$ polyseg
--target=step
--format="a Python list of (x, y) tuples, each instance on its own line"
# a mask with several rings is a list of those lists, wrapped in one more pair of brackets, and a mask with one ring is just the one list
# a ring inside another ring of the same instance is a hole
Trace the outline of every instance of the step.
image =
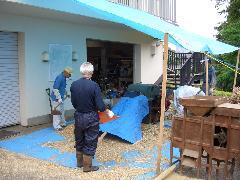
[[(175, 81), (175, 80), (174, 78), (167, 78), (167, 81)], [(180, 83), (180, 79), (176, 79), (177, 82), (178, 80)]]
[(175, 79), (175, 78), (180, 80), (181, 78), (180, 77), (168, 76), (167, 75), (167, 79)]
[[(175, 81), (175, 79), (173, 78), (169, 78), (166, 80), (171, 81)], [(180, 81), (180, 79), (176, 79), (176, 81)]]
[(195, 168), (197, 167), (197, 161), (196, 163), (197, 160), (195, 158), (187, 157), (188, 156), (182, 158), (181, 166), (182, 165), (190, 167)]
[[(174, 87), (176, 86), (175, 85), (168, 85), (167, 84), (166, 89), (173, 89), (171, 90), (177, 89), (175, 88), (179, 86)], [(163, 88), (161, 86), (160, 84), (160, 88)]]
[(184, 149), (183, 152), (183, 154), (181, 155), (191, 157), (197, 159), (199, 156), (199, 152), (197, 151), (192, 150), (188, 149)]
[(200, 84), (192, 84), (190, 85), (197, 88), (201, 88), (203, 86)]
[(172, 85), (176, 85), (174, 84), (179, 85), (180, 85), (180, 82), (176, 81), (176, 83), (173, 81), (167, 81), (167, 84)]
[(176, 76), (173, 76), (169, 75), (171, 76), (167, 75), (167, 78), (176, 78), (180, 79), (180, 77), (178, 76), (174, 77)]
[(179, 84), (180, 85), (181, 84), (180, 81), (175, 81), (177, 82), (169, 80), (168, 79), (167, 84)]
[(181, 76), (178, 74), (175, 75), (174, 73), (167, 73), (167, 76), (170, 77), (176, 77), (174, 76), (179, 77)]
[(180, 77), (180, 74), (176, 74), (176, 75), (173, 73), (167, 73), (167, 76), (175, 76)]

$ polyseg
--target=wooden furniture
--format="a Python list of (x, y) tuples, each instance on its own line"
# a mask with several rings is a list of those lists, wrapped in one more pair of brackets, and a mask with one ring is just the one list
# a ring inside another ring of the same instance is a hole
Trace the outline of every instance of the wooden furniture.
[[(180, 101), (184, 107), (184, 117), (179, 117), (177, 116), (173, 117), (173, 125), (171, 141), (171, 162), (173, 157), (172, 148), (177, 146), (181, 151), (180, 164), (182, 169), (183, 165), (189, 166), (197, 168), (197, 177), (199, 174), (199, 169), (203, 166), (207, 167), (209, 179), (211, 179), (212, 173), (212, 161), (216, 161), (218, 166), (216, 168), (218, 173), (219, 165), (222, 161), (224, 164), (224, 178), (228, 178), (229, 172), (233, 172), (235, 162), (235, 158), (240, 152), (240, 143), (239, 139), (240, 135), (240, 105), (225, 103), (225, 99), (218, 97), (211, 97), (208, 96), (204, 97), (192, 97), (183, 99)], [(204, 150), (207, 154), (207, 162), (205, 165), (201, 164), (202, 160), (202, 153)], [(232, 165), (230, 169), (228, 168), (229, 162)]]
[(180, 99), (180, 104), (184, 106), (184, 107), (189, 113), (194, 114), (191, 116), (204, 116), (209, 113), (215, 108), (219, 105), (225, 102), (226, 102), (226, 98), (222, 97), (214, 96), (191, 96), (193, 97), (184, 98)]

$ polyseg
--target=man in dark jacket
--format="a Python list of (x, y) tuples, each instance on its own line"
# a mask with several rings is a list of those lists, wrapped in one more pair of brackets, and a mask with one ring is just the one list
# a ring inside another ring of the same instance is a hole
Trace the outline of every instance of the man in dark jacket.
[(75, 121), (75, 131), (74, 129), (75, 137), (76, 148), (77, 166), (82, 167), (84, 172), (96, 171), (100, 168), (96, 166), (92, 166), (92, 160), (94, 156), (96, 151), (99, 131), (99, 120), (98, 111), (105, 111), (111, 118), (113, 115), (112, 111), (106, 109), (101, 96), (101, 91), (98, 84), (91, 80), (93, 73), (94, 69), (92, 63), (87, 62), (80, 65), (80, 72), (83, 76), (78, 80), (73, 82), (70, 89), (71, 93), (71, 100), (72, 104), (76, 111), (74, 115)]
[[(216, 71), (213, 65), (211, 60), (209, 58), (208, 63), (209, 63), (208, 74), (208, 95), (211, 95), (209, 96), (213, 95), (213, 91), (215, 87), (216, 83)], [(203, 91), (206, 95), (206, 73), (204, 73), (202, 88)]]

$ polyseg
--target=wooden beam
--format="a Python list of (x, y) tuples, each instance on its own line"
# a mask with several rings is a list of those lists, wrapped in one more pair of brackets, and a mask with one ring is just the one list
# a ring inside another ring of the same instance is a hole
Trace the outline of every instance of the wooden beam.
[(164, 179), (170, 175), (176, 168), (177, 166), (178, 165), (174, 164), (171, 166), (163, 172), (158, 176), (154, 179), (156, 180), (160, 180)]
[(208, 62), (207, 55), (205, 55), (205, 62), (206, 76), (206, 86), (205, 84), (206, 90), (206, 96), (210, 95), (209, 94), (209, 91), (208, 93), (209, 89), (208, 86), (209, 88), (208, 75)]
[(107, 134), (107, 132), (104, 132), (98, 139), (98, 143), (101, 144), (103, 139)]
[(163, 77), (162, 86), (161, 103), (161, 107), (160, 124), (159, 142), (158, 147), (158, 155), (156, 167), (156, 170), (157, 176), (160, 172), (160, 166), (162, 154), (161, 153), (163, 141), (163, 127), (164, 123), (165, 107), (166, 89), (167, 76), (167, 72), (168, 54), (168, 33), (165, 33), (164, 38), (164, 53), (163, 68)]
[(240, 50), (239, 48), (238, 52), (236, 65), (235, 72), (235, 74), (233, 86), (233, 91), (236, 85), (237, 77), (238, 68), (240, 56)]

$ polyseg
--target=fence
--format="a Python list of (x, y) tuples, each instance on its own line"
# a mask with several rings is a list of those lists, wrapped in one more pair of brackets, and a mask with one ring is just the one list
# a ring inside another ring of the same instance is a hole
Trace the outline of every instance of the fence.
[(108, 0), (108, 1), (131, 7), (132, 8), (138, 9), (144, 11), (161, 18), (174, 24), (176, 24), (176, 0)]

